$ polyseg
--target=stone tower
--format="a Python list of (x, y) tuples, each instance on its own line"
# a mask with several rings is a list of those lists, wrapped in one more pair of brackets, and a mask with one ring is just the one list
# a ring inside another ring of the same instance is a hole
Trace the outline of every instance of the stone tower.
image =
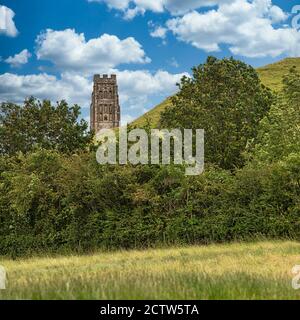
[(109, 129), (116, 128), (120, 126), (120, 112), (119, 99), (118, 92), (117, 79), (116, 75), (112, 75), (109, 78), (107, 74), (102, 77), (99, 75), (94, 75), (94, 85), (93, 90), (91, 107), (90, 114), (90, 119), (91, 129), (96, 133), (103, 129)]

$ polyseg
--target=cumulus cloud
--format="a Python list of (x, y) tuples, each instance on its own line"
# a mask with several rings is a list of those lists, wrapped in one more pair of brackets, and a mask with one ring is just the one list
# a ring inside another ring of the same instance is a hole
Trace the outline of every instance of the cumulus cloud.
[(135, 16), (140, 15), (144, 15), (145, 11), (146, 13), (145, 9), (137, 7), (133, 8), (129, 8), (125, 10), (124, 17), (125, 20), (132, 20)]
[(18, 31), (13, 20), (13, 19), (15, 15), (14, 11), (7, 7), (2, 5), (0, 5), (0, 35), (2, 34), (8, 36), (13, 37), (17, 36), (18, 32)]
[(178, 89), (176, 85), (184, 75), (189, 76), (187, 73), (173, 74), (161, 70), (154, 73), (144, 70), (132, 71), (126, 70), (124, 71), (116, 71), (120, 90), (120, 100), (122, 108), (122, 123), (130, 122), (146, 112), (156, 104), (165, 98), (175, 93)]
[(256, 0), (249, 2), (246, 0), (235, 0), (228, 3), (220, 4), (218, 8), (202, 13), (195, 11), (190, 12), (180, 17), (170, 19), (167, 23), (167, 26), (179, 40), (189, 43), (198, 48), (210, 52), (220, 51), (220, 44), (228, 44), (230, 50), (233, 54), (250, 57), (278, 56), (284, 54), (295, 56), (300, 56), (300, 34), (294, 29), (286, 27), (275, 28), (274, 23), (284, 22), (287, 18), (287, 14), (277, 6), (273, 6), (271, 0)]
[(130, 101), (131, 108), (139, 108), (138, 104), (140, 103), (147, 102), (151, 96), (161, 96), (159, 95), (167, 96), (173, 94), (177, 89), (176, 85), (184, 75), (188, 75), (187, 73), (175, 74), (171, 74), (165, 71), (160, 70), (153, 74), (148, 71), (144, 70), (132, 71), (126, 70), (124, 71), (116, 72), (118, 76), (118, 80), (120, 89), (120, 94), (121, 98), (124, 103)]
[(172, 15), (180, 15), (192, 10), (204, 7), (217, 5), (221, 3), (232, 2), (232, 0), (123, 0), (88, 0), (88, 2), (106, 3), (109, 8), (112, 9), (122, 10), (124, 13), (124, 19), (133, 18), (139, 14), (144, 14), (148, 10), (157, 13), (161, 13), (165, 11), (169, 11)]
[(19, 53), (13, 56), (11, 56), (4, 61), (9, 64), (13, 67), (18, 67), (27, 63), (28, 63), (29, 58), (31, 57), (31, 53), (26, 49), (25, 49)]
[(179, 0), (164, 0), (164, 5), (167, 11), (168, 10), (171, 14), (176, 15), (181, 15), (193, 10), (205, 7), (209, 7), (214, 6), (221, 4), (228, 3), (232, 2), (234, 0), (183, 0), (185, 1)]
[(39, 60), (46, 60), (51, 61), (60, 71), (71, 71), (80, 72), (86, 74), (105, 72), (108, 68), (113, 68), (121, 64), (128, 64), (132, 63), (143, 64), (152, 61), (146, 55), (140, 43), (132, 37), (122, 40), (113, 35), (105, 34), (97, 38), (86, 41), (84, 34), (78, 34), (72, 29), (68, 29), (61, 31), (56, 31), (49, 29), (38, 36), (37, 41), (37, 49), (36, 53)]
[(124, 10), (128, 8), (130, 1), (131, 0), (88, 0), (88, 2), (92, 2), (105, 3), (109, 6), (109, 8), (119, 9), (120, 10)]
[[(60, 78), (44, 73), (33, 75), (19, 75), (8, 73), (0, 75), (0, 102), (8, 101), (18, 103), (22, 103), (26, 97), (33, 96), (42, 99), (48, 99), (54, 102), (64, 99), (71, 104), (77, 103), (84, 108), (89, 108), (91, 100), (92, 86), (92, 81), (91, 77), (86, 77), (67, 72), (62, 74)], [(120, 91), (120, 101), (122, 109), (122, 122), (130, 121), (142, 114), (155, 104), (156, 100), (160, 101), (164, 98), (172, 94), (177, 91), (176, 83), (180, 80), (182, 76), (188, 74), (171, 74), (165, 71), (158, 71), (152, 74), (148, 71), (143, 70), (135, 71), (128, 71), (110, 70), (111, 73), (117, 74)]]
[(118, 0), (88, 0), (105, 3), (110, 7), (124, 12), (124, 17), (129, 16), (131, 18), (140, 13), (144, 14), (147, 10), (158, 13), (168, 11), (173, 17), (167, 21), (166, 26), (157, 26), (149, 25), (150, 29), (150, 36), (165, 39), (168, 29), (179, 39), (207, 52), (215, 52), (219, 51), (222, 44), (228, 45), (229, 49), (233, 54), (250, 57), (263, 57), (268, 56), (275, 57), (281, 55), (300, 56), (300, 37), (299, 32), (287, 25), (288, 14), (283, 11), (280, 7), (273, 5), (272, 0), (161, 0), (154, 1), (152, 0), (127, 0), (122, 2), (122, 7)]
[(78, 103), (85, 107), (88, 100), (89, 102), (92, 88), (91, 82), (84, 77), (67, 73), (62, 74), (60, 79), (54, 76), (43, 73), (44, 74), (30, 75), (18, 75), (10, 73), (6, 73), (1, 75), (0, 76), (0, 101), (3, 102), (9, 101), (10, 102), (21, 103), (30, 96), (33, 96), (40, 99), (48, 99), (55, 102), (56, 101), (64, 99), (71, 103)]
[(164, 39), (166, 38), (166, 36), (168, 29), (164, 27), (160, 26), (156, 26), (153, 31), (150, 32), (150, 35), (155, 38), (159, 38)]

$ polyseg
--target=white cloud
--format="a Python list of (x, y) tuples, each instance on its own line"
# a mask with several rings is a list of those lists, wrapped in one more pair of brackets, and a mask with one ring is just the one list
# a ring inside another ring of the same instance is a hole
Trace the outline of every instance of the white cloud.
[(88, 0), (88, 2), (92, 2), (105, 3), (109, 6), (109, 8), (119, 9), (120, 10), (124, 10), (128, 8), (130, 1), (131, 0)]
[(183, 0), (185, 1), (179, 0), (164, 0), (164, 4), (166, 9), (174, 15), (181, 15), (193, 10), (205, 7), (215, 6), (216, 5), (233, 2), (233, 0)]
[(10, 73), (6, 73), (1, 75), (0, 76), (0, 101), (3, 102), (10, 101), (8, 102), (22, 103), (24, 99), (30, 96), (33, 96), (40, 99), (48, 99), (55, 102), (56, 101), (64, 99), (71, 103), (77, 103), (87, 107), (91, 94), (92, 86), (91, 82), (81, 76), (77, 76), (66, 73), (62, 75), (61, 79), (59, 79), (54, 76), (43, 73), (44, 74), (32, 75), (18, 75)]
[(160, 26), (157, 26), (151, 33), (150, 31), (150, 35), (155, 38), (159, 38), (164, 39), (166, 38), (166, 36), (168, 29), (164, 27)]
[(148, 10), (157, 13), (161, 13), (165, 11), (169, 11), (172, 15), (180, 15), (192, 10), (204, 7), (217, 5), (221, 3), (231, 2), (234, 0), (123, 0), (88, 0), (88, 2), (106, 3), (110, 9), (123, 10), (125, 18), (133, 18), (140, 13), (144, 14)]
[(271, 6), (269, 11), (269, 15), (271, 19), (272, 23), (279, 23), (284, 21), (288, 18), (288, 14), (285, 13), (280, 7), (276, 6)]
[(126, 71), (114, 72), (117, 74), (120, 91), (120, 100), (122, 108), (122, 117), (125, 115), (127, 119), (129, 115), (131, 120), (143, 114), (167, 97), (175, 93), (178, 89), (176, 85), (179, 82), (183, 75), (188, 75), (187, 73), (181, 74), (171, 74), (165, 71), (160, 70), (153, 74), (148, 71), (144, 70), (133, 71), (125, 70)]
[(107, 69), (116, 67), (121, 64), (128, 64), (132, 63), (143, 64), (152, 61), (146, 55), (141, 45), (132, 37), (121, 40), (117, 37), (113, 35), (104, 34), (98, 38), (93, 39), (86, 41), (84, 34), (78, 34), (72, 29), (68, 29), (61, 31), (56, 31), (49, 29), (37, 37), (37, 58), (40, 60), (50, 60), (60, 71), (73, 71), (88, 74), (106, 72)]
[(135, 16), (140, 15), (144, 15), (145, 11), (143, 8), (136, 7), (132, 9), (130, 8), (127, 9), (124, 14), (124, 19), (127, 20), (132, 20)]
[[(43, 73), (36, 75), (19, 75), (8, 73), (0, 75), (0, 102), (11, 101), (9, 102), (22, 103), (28, 96), (33, 96), (39, 99), (48, 99), (54, 102), (64, 99), (71, 104), (77, 103), (84, 108), (89, 108), (91, 100), (92, 86), (92, 78), (86, 77), (67, 72), (62, 74), (61, 78)], [(171, 74), (165, 71), (158, 71), (153, 74), (146, 70), (131, 71), (127, 70), (123, 71), (115, 70), (108, 72), (117, 74), (120, 93), (120, 100), (122, 111), (122, 122), (130, 121), (139, 116), (152, 107), (158, 102), (177, 91), (176, 84), (184, 74)]]
[(157, 1), (149, 0), (136, 0), (132, 1), (136, 6), (144, 9), (147, 10), (155, 12), (163, 12), (164, 10), (164, 0), (155, 0)]
[[(300, 56), (300, 33), (285, 24), (289, 16), (280, 7), (273, 5), (272, 0), (160, 0), (155, 1), (151, 0), (125, 0), (121, 7), (119, 1), (115, 0), (88, 0), (106, 3), (111, 8), (124, 11), (124, 18), (131, 18), (140, 13), (144, 14), (147, 10), (158, 13), (168, 11), (175, 17), (169, 20), (166, 25), (169, 30), (179, 39), (207, 52), (214, 52), (219, 51), (222, 44), (228, 45), (230, 50), (233, 54), (250, 57), (263, 57), (268, 56), (275, 57), (281, 55)], [(163, 39), (166, 35), (167, 31), (164, 26), (158, 26), (149, 32), (152, 37), (159, 37)], [(196, 11), (201, 8), (203, 11)]]
[(13, 56), (11, 56), (4, 61), (9, 64), (13, 67), (18, 67), (24, 64), (28, 63), (28, 61), (31, 56), (30, 52), (26, 49), (20, 52), (20, 53)]
[(142, 6), (138, 6), (130, 7), (132, 1), (128, 0), (87, 0), (88, 2), (105, 3), (110, 9), (114, 9), (123, 11), (124, 15), (124, 19), (129, 20), (133, 19), (136, 16), (140, 14), (142, 15), (145, 13), (146, 9)]
[(228, 44), (230, 50), (233, 54), (252, 57), (278, 56), (284, 54), (295, 56), (300, 56), (300, 35), (295, 29), (283, 27), (276, 28), (272, 24), (285, 21), (288, 17), (279, 7), (273, 6), (271, 0), (255, 0), (251, 3), (246, 0), (235, 0), (228, 3), (220, 4), (218, 9), (209, 11), (202, 13), (195, 11), (190, 12), (181, 17), (173, 18), (166, 23), (168, 27), (178, 39), (191, 44), (200, 49), (210, 52), (220, 51), (220, 44)]
[[(161, 95), (166, 96), (173, 94), (177, 90), (176, 83), (179, 82), (183, 75), (188, 75), (187, 73), (177, 74), (171, 74), (165, 71), (160, 70), (153, 74), (148, 71), (144, 70), (133, 71), (125, 70), (126, 71), (115, 72), (117, 73), (120, 90), (120, 95), (123, 102), (132, 101), (136, 101), (133, 103), (129, 103), (131, 106), (131, 108), (135, 108), (136, 104), (140, 101), (147, 101), (150, 97), (154, 95), (159, 96)], [(147, 106), (141, 106), (138, 108), (145, 107)]]
[(13, 37), (17, 36), (18, 32), (18, 31), (13, 20), (13, 19), (15, 15), (14, 11), (7, 7), (2, 5), (0, 5), (0, 35), (3, 34), (7, 36)]

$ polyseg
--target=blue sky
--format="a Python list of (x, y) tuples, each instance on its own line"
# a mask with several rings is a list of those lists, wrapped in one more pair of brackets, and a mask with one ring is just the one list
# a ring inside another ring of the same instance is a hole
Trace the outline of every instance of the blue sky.
[(176, 91), (176, 82), (194, 66), (205, 61), (207, 55), (213, 55), (218, 57), (233, 56), (258, 67), (288, 56), (300, 56), (300, 36), (298, 30), (292, 27), (292, 9), (300, 1), (242, 0), (133, 0), (25, 0), (0, 0), (0, 96), (0, 101), (20, 102), (29, 95), (33, 95), (41, 99), (48, 98), (54, 101), (64, 98), (71, 103), (77, 103), (82, 106), (83, 116), (88, 119), (92, 79), (93, 73), (118, 73), (123, 121), (130, 121)]

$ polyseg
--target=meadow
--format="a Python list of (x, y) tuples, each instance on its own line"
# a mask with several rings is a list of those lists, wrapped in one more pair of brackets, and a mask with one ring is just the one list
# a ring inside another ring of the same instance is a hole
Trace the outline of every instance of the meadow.
[(23, 258), (18, 260), (0, 259), (0, 264), (6, 268), (8, 274), (7, 289), (0, 291), (0, 299), (152, 299), (300, 299), (300, 290), (294, 290), (291, 285), (293, 276), (292, 269), (294, 265), (300, 264), (300, 243), (287, 241), (238, 243), (218, 245), (154, 249), (142, 251), (122, 251), (106, 253), (98, 253), (82, 256), (66, 256)]

